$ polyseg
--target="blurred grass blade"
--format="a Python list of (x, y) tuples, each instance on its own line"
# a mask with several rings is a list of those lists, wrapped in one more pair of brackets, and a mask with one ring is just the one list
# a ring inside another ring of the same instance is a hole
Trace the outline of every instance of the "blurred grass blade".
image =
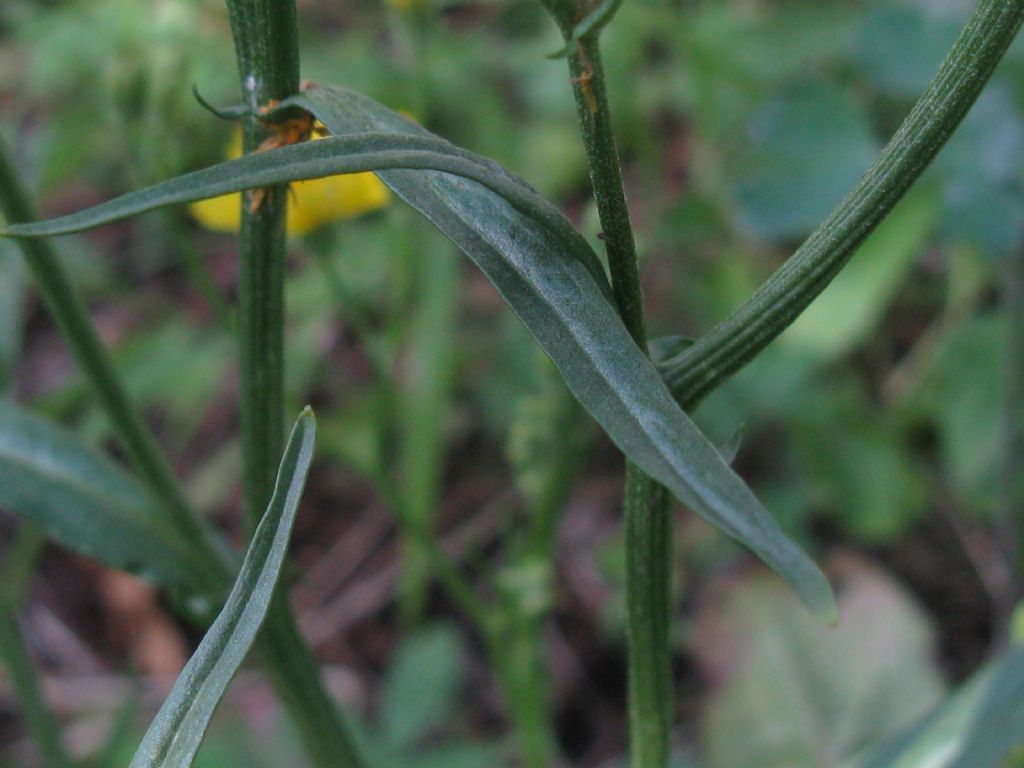
[(389, 187), (445, 234), (482, 269), (559, 368), (571, 391), (630, 459), (708, 521), (750, 549), (787, 579), (813, 611), (827, 620), (834, 618), (835, 603), (826, 579), (807, 555), (788, 539), (754, 495), (674, 401), (655, 367), (633, 341), (614, 307), (606, 277), (594, 252), (558, 211), (524, 183), (492, 162), (475, 156), (437, 138), (413, 122), (367, 98), (340, 88), (314, 87), (283, 103), (281, 108), (302, 107), (317, 116), (336, 137), (244, 157), (125, 196), (80, 213), (47, 222), (9, 227), (8, 235), (35, 236), (71, 232), (164, 205), (287, 181), (314, 178), (336, 173), (374, 170)]
[(266, 616), (284, 561), (291, 532), (313, 455), (315, 436), (315, 417), (307, 406), (296, 423), (282, 459), (273, 496), (248, 549), (238, 577), (223, 609), (183, 671), (148, 731), (129, 768), (186, 768), (191, 765), (217, 705), (251, 647)]
[(134, 573), (154, 582), (169, 586), (196, 587), (193, 554), (161, 516), (159, 503), (133, 477), (69, 433), (9, 401), (0, 399), (0, 506), (38, 525), (47, 535), (68, 548), (94, 558), (110, 566)]
[(24, 722), (48, 768), (71, 768), (73, 763), (64, 749), (58, 720), (46, 701), (41, 682), (18, 625), (17, 610), (25, 591), (38, 555), (45, 543), (45, 537), (35, 525), (23, 524), (18, 531), (14, 542), (7, 548), (0, 576), (0, 663), (5, 668)]
[(963, 687), (922, 721), (904, 733), (879, 746), (873, 746), (842, 764), (842, 768), (997, 768), (1019, 764), (1019, 759), (1007, 758), (1015, 748), (1019, 751), (1024, 745), (1024, 649), (1017, 648), (998, 659), (973, 676)]
[(59, 725), (44, 698), (39, 679), (20, 633), (15, 612), (7, 605), (0, 605), (0, 662), (6, 669), (8, 678), (17, 695), (17, 702), (20, 706), (22, 716), (40, 751), (45, 756), (47, 768), (70, 768), (73, 764), (67, 756), (62, 745)]
[(13, 383), (14, 371), (21, 344), (22, 328), (22, 307), (25, 282), (21, 260), (16, 251), (5, 243), (0, 243), (0, 274), (4, 275), (0, 283), (0, 392), (10, 389)]

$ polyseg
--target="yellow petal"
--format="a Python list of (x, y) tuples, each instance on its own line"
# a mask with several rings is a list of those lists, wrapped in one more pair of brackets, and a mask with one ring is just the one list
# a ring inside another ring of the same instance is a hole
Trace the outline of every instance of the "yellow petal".
[(239, 231), (241, 220), (241, 193), (231, 194), (196, 202), (189, 205), (189, 211), (202, 227), (213, 231), (231, 233)]
[[(372, 173), (358, 173), (293, 183), (289, 192), (287, 233), (301, 236), (333, 220), (354, 217), (386, 206), (392, 198), (389, 189)], [(194, 203), (189, 206), (190, 212), (203, 227), (218, 232), (236, 232), (240, 229), (241, 213), (240, 192)], [(228, 147), (227, 155), (229, 159), (241, 156), (241, 130), (234, 135)]]

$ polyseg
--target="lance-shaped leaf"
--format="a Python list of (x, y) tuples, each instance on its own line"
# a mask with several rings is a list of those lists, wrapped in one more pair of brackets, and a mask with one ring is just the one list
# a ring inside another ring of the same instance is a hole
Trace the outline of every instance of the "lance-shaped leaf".
[(191, 765), (217, 705), (250, 649), (267, 614), (282, 568), (291, 532), (313, 455), (315, 436), (315, 421), (312, 411), (307, 407), (296, 422), (282, 459), (273, 496), (251, 542), (235, 583), (221, 612), (181, 674), (146, 734), (129, 768), (186, 768)]
[(178, 535), (163, 522), (159, 503), (131, 475), (66, 431), (7, 400), (0, 400), (0, 507), (37, 524), (50, 537), (65, 546), (107, 564), (167, 586), (195, 587), (192, 555)]
[(750, 549), (789, 581), (813, 611), (829, 621), (835, 615), (834, 601), (826, 579), (811, 560), (783, 532), (745, 484), (674, 401), (653, 364), (634, 343), (613, 306), (606, 277), (593, 251), (557, 210), (516, 177), (491, 162), (434, 137), (417, 124), (363, 96), (338, 88), (314, 87), (281, 105), (284, 110), (299, 107), (312, 113), (337, 137), (252, 155), (124, 196), (84, 212), (47, 222), (9, 227), (7, 234), (22, 236), (57, 234), (75, 231), (170, 203), (189, 201), (269, 184), (373, 169), (395, 193), (426, 217), (481, 268), (558, 367), (571, 391), (630, 459), (708, 521)]
[[(976, 674), (945, 702), (911, 728), (879, 745), (874, 745), (842, 764), (842, 768), (1005, 768), (1018, 765), (1024, 742), (1024, 649), (1015, 648), (993, 661)], [(1018, 756), (1015, 762), (1010, 753)]]

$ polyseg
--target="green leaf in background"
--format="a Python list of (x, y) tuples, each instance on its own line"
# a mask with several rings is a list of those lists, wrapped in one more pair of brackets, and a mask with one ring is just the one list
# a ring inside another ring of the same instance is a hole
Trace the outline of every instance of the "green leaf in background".
[(1002, 255), (1019, 247), (1024, 239), (1024, 174), (1018, 161), (1024, 149), (1024, 121), (1018, 96), (1019, 87), (997, 79), (985, 90), (957, 133), (937, 159), (933, 173), (942, 180), (946, 210), (942, 220), (942, 232), (949, 238), (970, 244), (989, 257)]
[[(1024, 746), (1024, 649), (1017, 648), (996, 659), (976, 674), (951, 697), (919, 723), (880, 746), (869, 747), (854, 758), (842, 764), (842, 768), (1016, 768), (1022, 756), (1020, 751)], [(1008, 757), (1012, 750), (1017, 756), (1017, 760)]]
[(169, 204), (287, 181), (381, 168), (379, 177), (458, 245), (487, 275), (558, 367), (571, 391), (630, 459), (712, 524), (746, 546), (789, 581), (812, 611), (828, 621), (835, 617), (835, 603), (826, 579), (810, 558), (781, 531), (776, 522), (672, 398), (656, 368), (632, 340), (612, 304), (606, 277), (593, 251), (558, 211), (522, 182), (496, 165), (432, 136), (417, 124), (361, 95), (337, 88), (315, 87), (281, 104), (283, 109), (299, 107), (313, 113), (336, 137), (256, 154), (230, 161), (50, 222), (12, 226), (6, 232), (18, 236), (37, 236), (75, 231)]
[(163, 523), (158, 503), (133, 477), (69, 433), (9, 401), (0, 399), (0, 507), (36, 523), (47, 535), (68, 548), (161, 585), (195, 587), (192, 556), (175, 532)]
[(1005, 317), (997, 312), (970, 319), (947, 334), (942, 340), (935, 360), (924, 380), (920, 400), (937, 422), (942, 456), (947, 476), (975, 510), (990, 510), (998, 484), (996, 478), (1003, 446), (1002, 385), (1003, 356), (1006, 336)]
[(851, 558), (837, 564), (843, 586), (840, 595), (842, 622), (837, 629), (826, 629), (809, 620), (788, 594), (764, 580), (752, 579), (738, 586), (725, 601), (708, 607), (697, 628), (697, 651), (710, 678), (725, 679), (712, 696), (703, 729), (706, 763), (711, 768), (831, 768), (858, 748), (887, 737), (918, 718), (939, 700), (944, 686), (932, 658), (935, 632), (918, 605), (883, 573)]
[(799, 501), (817, 511), (827, 511), (858, 539), (873, 543), (892, 541), (925, 513), (929, 488), (925, 473), (915, 466), (906, 438), (889, 414), (868, 402), (852, 383), (823, 390), (818, 388), (807, 394), (800, 409), (794, 415), (794, 449), (799, 458), (803, 481)]
[(750, 234), (769, 239), (798, 238), (811, 232), (854, 185), (876, 157), (877, 149), (864, 110), (850, 93), (818, 82), (800, 86), (768, 103), (750, 118), (747, 129), (749, 147), (733, 186), (732, 195), (738, 227)]
[(916, 186), (862, 245), (852, 260), (824, 291), (779, 338), (779, 342), (826, 360), (841, 356), (869, 337), (881, 319), (883, 313), (900, 288), (909, 269), (922, 250), (934, 227), (939, 212), (938, 197), (933, 190)]
[(501, 758), (501, 751), (497, 746), (489, 745), (460, 744), (451, 746), (435, 748), (407, 762), (408, 768), (495, 768), (504, 764)]
[(397, 754), (407, 751), (437, 726), (449, 722), (453, 716), (463, 675), (464, 648), (456, 631), (448, 625), (435, 625), (419, 630), (401, 643), (386, 678), (382, 707), (378, 721), (380, 735), (386, 747)]
[(282, 568), (291, 532), (313, 455), (316, 427), (312, 411), (306, 407), (295, 424), (282, 459), (273, 495), (266, 511), (254, 534), (235, 583), (220, 614), (182, 672), (149, 729), (129, 768), (187, 768), (191, 765), (217, 705), (250, 649), (267, 614)]
[(890, 96), (910, 100), (914, 99), (925, 90), (958, 35), (959, 25), (955, 19), (940, 19), (921, 6), (897, 2), (879, 5), (865, 14), (863, 23), (856, 37), (856, 63), (879, 90)]

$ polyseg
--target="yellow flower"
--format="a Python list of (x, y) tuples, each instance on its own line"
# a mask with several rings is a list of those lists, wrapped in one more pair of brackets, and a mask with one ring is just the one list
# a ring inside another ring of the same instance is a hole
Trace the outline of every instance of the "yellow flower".
[[(383, 207), (390, 202), (390, 191), (372, 172), (366, 172), (295, 182), (290, 185), (288, 208), (287, 233), (294, 235), (306, 234), (327, 223), (334, 220), (354, 217)], [(237, 232), (240, 227), (242, 198), (239, 192), (193, 203), (189, 207), (190, 212), (203, 227), (218, 232)], [(229, 159), (242, 156), (242, 134), (238, 130), (229, 145), (227, 154)]]

